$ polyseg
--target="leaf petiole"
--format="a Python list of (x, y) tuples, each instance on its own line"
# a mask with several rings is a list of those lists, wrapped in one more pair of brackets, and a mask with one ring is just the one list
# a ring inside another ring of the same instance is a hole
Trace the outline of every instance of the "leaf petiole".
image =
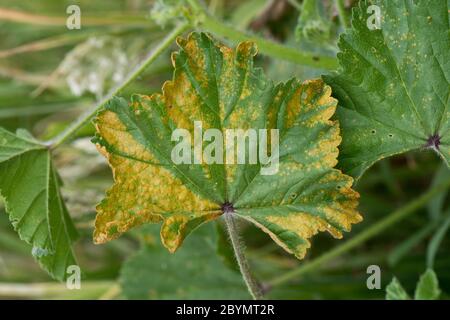
[(248, 289), (254, 300), (263, 300), (263, 294), (261, 286), (258, 282), (253, 276), (248, 262), (243, 251), (244, 249), (242, 242), (239, 236), (238, 228), (236, 224), (235, 216), (234, 212), (230, 211), (224, 211), (223, 215), (227, 228), (226, 228), (234, 251), (235, 257), (237, 261), (243, 278), (246, 284)]

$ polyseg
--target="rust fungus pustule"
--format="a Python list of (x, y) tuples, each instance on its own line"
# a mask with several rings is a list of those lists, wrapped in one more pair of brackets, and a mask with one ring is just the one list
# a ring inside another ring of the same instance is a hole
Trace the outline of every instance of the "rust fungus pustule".
[(224, 214), (230, 213), (234, 213), (235, 211), (233, 204), (229, 202), (226, 202), (221, 205), (221, 209)]
[(435, 148), (433, 149), (439, 150), (439, 149), (441, 142), (441, 137), (437, 134), (433, 134), (435, 135), (430, 136), (427, 141), (426, 147), (431, 148)]

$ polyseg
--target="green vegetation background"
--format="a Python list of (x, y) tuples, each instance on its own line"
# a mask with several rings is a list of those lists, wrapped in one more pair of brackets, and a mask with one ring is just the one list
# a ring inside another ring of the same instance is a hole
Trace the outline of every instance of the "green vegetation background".
[[(171, 24), (162, 29), (149, 18), (153, 1), (135, 0), (106, 1), (0, 0), (0, 125), (12, 131), (24, 127), (39, 138), (48, 139), (56, 135), (107, 90), (119, 65), (125, 71), (172, 30)], [(76, 252), (83, 271), (82, 291), (68, 291), (63, 284), (51, 281), (48, 275), (41, 271), (30, 254), (31, 249), (21, 241), (13, 230), (0, 201), (0, 298), (62, 298), (77, 299), (158, 298), (249, 298), (234, 265), (223, 234), (214, 227), (203, 227), (200, 233), (189, 238), (186, 246), (175, 256), (170, 256), (160, 243), (156, 228), (147, 227), (136, 230), (106, 245), (96, 246), (92, 243), (93, 221), (95, 217), (95, 206), (111, 182), (110, 169), (89, 141), (94, 129), (87, 125), (76, 141), (58, 150), (57, 165), (64, 181), (63, 194), (81, 236), (76, 245)], [(442, 223), (434, 217), (448, 214), (445, 192), (429, 201), (428, 205), (354, 249), (327, 261), (315, 268), (272, 287), (268, 297), (286, 299), (384, 299), (386, 286), (395, 275), (411, 294), (420, 276), (427, 268), (427, 251), (430, 240)], [(304, 261), (299, 261), (285, 253), (263, 233), (248, 225), (241, 225), (251, 265), (260, 280), (269, 281), (298, 268), (329, 252), (422, 194), (435, 182), (450, 174), (441, 164), (437, 156), (430, 152), (417, 152), (381, 161), (369, 170), (355, 188), (361, 193), (360, 209), (365, 219), (340, 241), (323, 234), (312, 240), (312, 248)], [(299, 48), (335, 57), (337, 36), (344, 30), (333, 0), (323, 1), (324, 12), (305, 14), (299, 19), (302, 1), (296, 1), (236, 0), (212, 0), (207, 2), (210, 12), (238, 28)], [(121, 94), (127, 98), (131, 93), (151, 93), (159, 90), (163, 82), (171, 77), (170, 52), (167, 52)], [(303, 79), (318, 77), (326, 71), (303, 67), (259, 55), (257, 61), (274, 80), (285, 80), (293, 76)], [(450, 235), (447, 231), (436, 256), (434, 266), (445, 299), (450, 292)], [(77, 3), (82, 9), (82, 19), (89, 17), (91, 22), (80, 30), (69, 30), (63, 25), (50, 25), (49, 16), (66, 18), (66, 7)], [(368, 265), (380, 265), (382, 272), (382, 290), (369, 290), (366, 285)], [(17, 21), (16, 16), (6, 14), (5, 9), (29, 13), (33, 18)], [(78, 96), (73, 91), (91, 83), (97, 84)], [(344, 1), (348, 15), (353, 1)], [(66, 81), (71, 75), (75, 79), (70, 88)]]

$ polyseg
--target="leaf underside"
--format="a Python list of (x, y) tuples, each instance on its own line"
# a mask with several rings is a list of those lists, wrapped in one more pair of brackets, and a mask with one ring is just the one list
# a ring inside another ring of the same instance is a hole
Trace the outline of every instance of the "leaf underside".
[[(115, 183), (99, 206), (94, 237), (97, 243), (103, 243), (117, 237), (131, 228), (149, 222), (162, 222), (161, 235), (163, 244), (172, 252), (180, 246), (183, 240), (194, 228), (223, 214), (222, 207), (226, 202), (233, 206), (234, 214), (255, 224), (267, 233), (282, 247), (302, 259), (310, 245), (308, 239), (320, 231), (327, 231), (338, 238), (362, 218), (356, 210), (359, 195), (351, 189), (353, 180), (335, 168), (340, 140), (338, 122), (329, 120), (335, 111), (337, 101), (331, 97), (331, 89), (320, 80), (301, 83), (294, 79), (276, 86), (268, 80), (260, 69), (253, 66), (253, 59), (257, 51), (254, 43), (242, 42), (235, 50), (222, 45), (203, 33), (191, 33), (188, 38), (176, 40), (181, 50), (171, 57), (175, 68), (173, 80), (165, 83), (161, 94), (149, 96), (135, 95), (130, 104), (119, 98), (114, 98), (96, 118), (97, 135), (94, 141), (100, 150), (108, 159), (113, 170)], [(202, 121), (204, 130), (209, 128), (224, 129), (278, 129), (280, 138), (279, 147), (279, 172), (274, 175), (260, 175), (261, 164), (187, 164), (175, 165), (171, 160), (171, 152), (176, 143), (171, 141), (172, 131), (177, 128), (187, 129), (193, 137), (194, 121)]]
[[(423, 0), (418, 1), (408, 0), (402, 1), (377, 0), (369, 2), (361, 0), (359, 7), (354, 9), (352, 28), (340, 38), (339, 46), (341, 51), (338, 55), (342, 69), (338, 74), (324, 77), (325, 81), (332, 87), (334, 96), (340, 101), (337, 116), (342, 128), (343, 142), (340, 148), (339, 165), (346, 173), (358, 178), (373, 164), (380, 159), (412, 150), (426, 148), (435, 150), (449, 166), (450, 159), (450, 112), (448, 106), (450, 102), (450, 58), (449, 17), (447, 1)], [(381, 30), (370, 30), (366, 24), (375, 11), (367, 11), (370, 4), (377, 5), (381, 11)]]
[(38, 144), (24, 137), (18, 136), (0, 128), (0, 195), (4, 198), (6, 210), (13, 227), (19, 233), (20, 238), (32, 246), (32, 254), (42, 267), (53, 277), (58, 280), (65, 280), (67, 267), (76, 264), (74, 255), (71, 246), (77, 237), (77, 233), (73, 225), (61, 196), (59, 188), (59, 178), (51, 160), (49, 150)]

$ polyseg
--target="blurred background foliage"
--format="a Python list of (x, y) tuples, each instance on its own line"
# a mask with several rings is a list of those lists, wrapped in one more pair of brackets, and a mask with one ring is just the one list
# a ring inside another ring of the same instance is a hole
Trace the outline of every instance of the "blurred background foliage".
[[(0, 125), (12, 131), (23, 127), (40, 139), (51, 139), (87, 108), (94, 104), (114, 85), (121, 82), (133, 66), (173, 28), (173, 16), (180, 16), (180, 1), (172, 1), (173, 7), (147, 0), (87, 1), (36, 1), (0, 0)], [(82, 237), (76, 245), (76, 251), (83, 274), (82, 290), (68, 291), (63, 284), (52, 282), (33, 260), (30, 248), (18, 239), (0, 203), (0, 298), (51, 299), (194, 298), (249, 298), (236, 267), (227, 241), (218, 223), (205, 226), (188, 238), (186, 245), (175, 255), (170, 255), (160, 244), (157, 225), (139, 228), (117, 240), (101, 246), (92, 245), (92, 236), (95, 207), (111, 183), (111, 172), (90, 141), (94, 129), (88, 124), (74, 142), (57, 150), (56, 162), (64, 183), (63, 194), (70, 212)], [(439, 280), (443, 299), (450, 290), (450, 255), (449, 216), (447, 191), (440, 193), (413, 214), (356, 247), (336, 255), (310, 269), (304, 267), (341, 245), (418, 197), (450, 174), (433, 153), (423, 151), (384, 160), (370, 169), (355, 187), (361, 194), (360, 208), (365, 220), (340, 242), (322, 234), (313, 239), (312, 248), (305, 260), (299, 261), (284, 252), (263, 233), (246, 223), (241, 226), (250, 261), (256, 276), (264, 282), (274, 284), (266, 287), (269, 298), (284, 299), (384, 299), (386, 286), (395, 275), (408, 292), (412, 292), (421, 274), (429, 267), (433, 267)], [(348, 25), (348, 17), (355, 1), (312, 0), (209, 0), (205, 4), (214, 16), (238, 28), (301, 50), (332, 56), (336, 56), (338, 36)], [(167, 52), (121, 93), (125, 98), (134, 93), (150, 94), (159, 90), (164, 81), (171, 78), (170, 52)], [(275, 81), (284, 81), (294, 76), (303, 79), (319, 77), (324, 71), (259, 55), (257, 61)], [(82, 30), (68, 30), (65, 25), (67, 6), (78, 4), (82, 11)], [(382, 290), (369, 290), (366, 285), (368, 265), (380, 265), (382, 272)], [(275, 279), (298, 268), (309, 269), (281, 282)]]

